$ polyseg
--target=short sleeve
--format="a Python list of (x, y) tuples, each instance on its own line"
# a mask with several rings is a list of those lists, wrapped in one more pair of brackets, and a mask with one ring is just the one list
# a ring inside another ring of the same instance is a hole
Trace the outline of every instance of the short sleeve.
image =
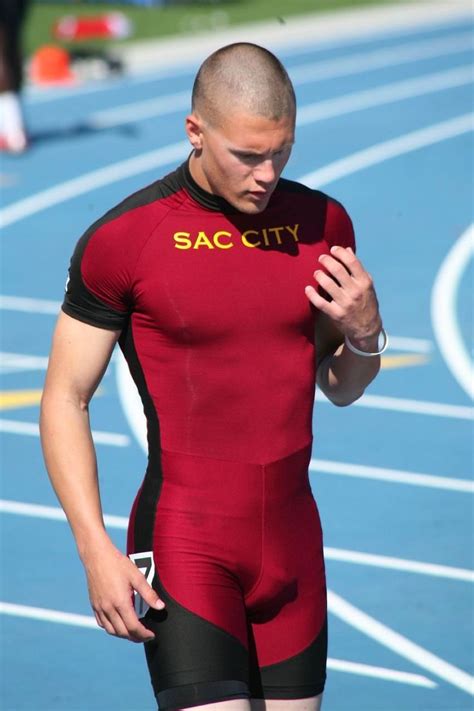
[(78, 241), (70, 263), (69, 272), (62, 309), (68, 315), (91, 325), (110, 330), (122, 330), (130, 315), (130, 272), (127, 251), (117, 220), (103, 224), (96, 223)]
[(328, 200), (328, 211), (326, 225), (326, 238), (330, 247), (335, 246), (350, 247), (355, 253), (356, 249), (354, 230), (352, 221), (343, 205), (330, 197)]

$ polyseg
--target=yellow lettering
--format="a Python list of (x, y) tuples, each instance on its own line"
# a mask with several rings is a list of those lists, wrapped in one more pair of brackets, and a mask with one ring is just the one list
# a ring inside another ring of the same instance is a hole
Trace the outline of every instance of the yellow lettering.
[(184, 232), (177, 232), (173, 235), (175, 242), (175, 248), (185, 250), (191, 248), (192, 244), (190, 237), (190, 233)]
[(259, 246), (262, 242), (258, 241), (254, 243), (250, 242), (247, 238), (247, 236), (251, 234), (259, 236), (258, 235), (258, 231), (254, 230), (247, 230), (247, 231), (243, 233), (241, 239), (242, 239), (242, 243), (247, 247), (253, 248)]
[(294, 238), (295, 242), (298, 242), (299, 240), (297, 233), (299, 228), (299, 224), (295, 224), (293, 230), (290, 226), (286, 226), (286, 229), (291, 233)]
[(267, 231), (265, 228), (262, 228), (262, 233), (264, 240), (264, 242), (266, 246), (270, 246), (270, 243), (268, 238)]
[(193, 249), (198, 249), (202, 246), (204, 246), (204, 245), (210, 249), (214, 249), (214, 247), (204, 231), (200, 231), (193, 246)]
[(219, 241), (221, 237), (227, 237), (231, 238), (232, 234), (226, 231), (219, 231), (214, 234), (213, 239), (214, 243), (218, 248), (223, 249), (228, 249), (233, 247), (234, 246), (232, 242), (232, 241), (228, 243), (222, 243)]
[(268, 232), (274, 232), (276, 236), (276, 239), (278, 244), (282, 244), (282, 240), (280, 236), (280, 232), (281, 232), (285, 229), (282, 225), (281, 227), (276, 227), (270, 228), (269, 227)]

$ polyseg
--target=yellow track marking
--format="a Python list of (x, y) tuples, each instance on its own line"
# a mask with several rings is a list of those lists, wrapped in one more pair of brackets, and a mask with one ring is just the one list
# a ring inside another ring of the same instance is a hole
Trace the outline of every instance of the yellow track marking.
[(42, 390), (19, 390), (17, 391), (6, 391), (0, 392), (0, 410), (13, 409), (38, 405), (40, 402), (42, 394)]
[[(24, 390), (0, 391), (0, 411), (2, 410), (19, 409), (20, 408), (36, 406), (40, 404), (42, 393), (42, 389), (36, 389), (34, 390)], [(103, 388), (99, 387), (94, 396), (96, 397), (102, 395), (104, 392)]]
[(396, 355), (382, 356), (381, 363), (381, 367), (384, 369), (391, 369), (423, 365), (429, 362), (429, 356), (422, 354), (407, 354), (405, 355)]

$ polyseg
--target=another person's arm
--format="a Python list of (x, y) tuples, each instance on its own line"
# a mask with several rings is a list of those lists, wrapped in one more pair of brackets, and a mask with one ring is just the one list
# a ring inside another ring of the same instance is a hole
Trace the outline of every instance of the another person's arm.
[(136, 566), (114, 546), (104, 527), (98, 483), (96, 460), (89, 419), (88, 405), (103, 375), (120, 332), (94, 327), (61, 313), (56, 326), (42, 401), (40, 424), (42, 445), (46, 464), (51, 481), (71, 526), (87, 577), (91, 603), (99, 625), (110, 634), (139, 642), (153, 639), (154, 635), (138, 621), (132, 602), (133, 589), (137, 591), (151, 607), (161, 609), (164, 605)]
[(315, 271), (314, 277), (318, 285), (322, 287), (333, 300), (328, 301), (312, 286), (307, 286), (305, 292), (309, 300), (320, 312), (317, 319), (315, 333), (315, 341), (317, 357), (317, 383), (325, 395), (335, 404), (341, 406), (349, 405), (360, 397), (368, 385), (376, 376), (380, 368), (380, 356), (365, 357), (356, 354), (349, 349), (345, 343), (346, 336), (355, 348), (368, 353), (378, 351), (378, 344), (382, 323), (376, 295), (371, 278), (350, 247), (331, 247), (331, 255), (323, 255), (320, 260), (327, 273), (322, 270)]

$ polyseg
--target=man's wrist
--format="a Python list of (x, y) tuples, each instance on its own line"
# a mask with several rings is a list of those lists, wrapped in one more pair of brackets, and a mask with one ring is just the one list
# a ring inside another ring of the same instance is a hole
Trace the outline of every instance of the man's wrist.
[(76, 535), (76, 543), (80, 559), (81, 559), (84, 564), (90, 556), (94, 556), (97, 552), (99, 550), (112, 544), (111, 540), (106, 531), (105, 528), (99, 528), (92, 531), (82, 532), (81, 535)]
[(374, 356), (381, 355), (386, 349), (388, 345), (388, 337), (385, 329), (381, 326), (378, 333), (364, 338), (355, 339), (346, 335), (345, 338), (345, 344), (354, 354), (362, 356)]

